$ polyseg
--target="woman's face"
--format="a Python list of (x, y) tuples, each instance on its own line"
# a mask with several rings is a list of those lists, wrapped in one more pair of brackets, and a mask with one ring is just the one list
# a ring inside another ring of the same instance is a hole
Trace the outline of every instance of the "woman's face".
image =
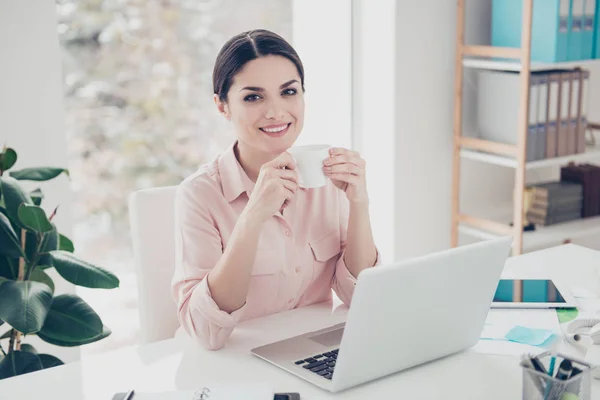
[(269, 55), (248, 62), (234, 78), (227, 97), (227, 104), (223, 104), (216, 99), (219, 109), (233, 124), (239, 141), (245, 145), (257, 151), (277, 155), (285, 151), (294, 144), (302, 129), (304, 116), (304, 100), (300, 77), (295, 65), (285, 57)]

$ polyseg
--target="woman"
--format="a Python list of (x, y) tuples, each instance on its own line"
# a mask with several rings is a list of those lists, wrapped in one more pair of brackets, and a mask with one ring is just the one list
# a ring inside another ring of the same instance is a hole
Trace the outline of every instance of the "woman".
[(173, 295), (178, 305), (179, 321), (189, 335), (198, 339), (209, 349), (221, 349), (238, 322), (331, 299), (332, 288), (346, 305), (350, 304), (357, 275), (364, 269), (377, 264), (378, 256), (370, 226), (364, 162), (357, 153), (341, 148), (333, 148), (323, 167), (328, 178), (328, 186), (315, 189), (299, 189), (294, 161), (286, 150), (293, 145), (302, 130), (304, 114), (304, 70), (298, 55), (282, 37), (265, 30), (254, 30), (237, 35), (228, 41), (218, 54), (213, 72), (214, 100), (219, 112), (233, 124), (237, 138), (233, 145), (211, 163), (202, 167), (179, 185), (176, 198), (177, 243)]

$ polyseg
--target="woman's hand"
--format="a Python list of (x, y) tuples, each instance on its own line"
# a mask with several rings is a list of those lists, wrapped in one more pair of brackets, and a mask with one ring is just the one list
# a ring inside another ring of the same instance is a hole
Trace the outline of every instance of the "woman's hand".
[(289, 203), (290, 199), (295, 195), (298, 187), (298, 178), (295, 164), (292, 157), (289, 153), (285, 152), (272, 161), (265, 164), (261, 167), (255, 186), (253, 190), (246, 208), (247, 212), (254, 216), (262, 223), (278, 212), (283, 210)]
[(329, 152), (331, 156), (325, 160), (323, 169), (326, 176), (330, 178), (335, 185), (337, 187), (345, 192), (349, 202), (355, 204), (368, 203), (368, 197), (366, 183), (365, 160), (363, 160), (357, 152), (342, 148), (331, 148)]

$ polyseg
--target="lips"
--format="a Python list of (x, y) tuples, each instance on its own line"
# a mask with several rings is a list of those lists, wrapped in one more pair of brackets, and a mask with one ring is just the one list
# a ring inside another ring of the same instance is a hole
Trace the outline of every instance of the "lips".
[(274, 137), (280, 137), (284, 135), (288, 132), (290, 125), (291, 127), (291, 122), (286, 124), (282, 124), (266, 126), (266, 127), (259, 128), (261, 131), (269, 136)]

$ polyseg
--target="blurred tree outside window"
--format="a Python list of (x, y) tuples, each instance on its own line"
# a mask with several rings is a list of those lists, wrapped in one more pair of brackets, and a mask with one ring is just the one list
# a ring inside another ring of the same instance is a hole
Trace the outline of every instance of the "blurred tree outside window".
[(121, 279), (121, 287), (110, 296), (98, 295), (92, 290), (78, 289), (79, 294), (95, 308), (114, 332), (108, 339), (83, 347), (84, 353), (104, 351), (136, 343), (139, 326), (137, 311), (137, 294), (128, 217), (128, 197), (135, 189), (175, 185), (227, 147), (234, 138), (229, 125), (217, 112), (212, 99), (212, 70), (217, 52), (230, 37), (243, 31), (259, 28), (269, 29), (292, 41), (292, 0), (57, 0), (58, 30), (62, 54), (67, 139), (69, 144), (69, 162), (75, 199), (74, 220), (74, 240), (79, 254), (85, 259), (115, 271)]

